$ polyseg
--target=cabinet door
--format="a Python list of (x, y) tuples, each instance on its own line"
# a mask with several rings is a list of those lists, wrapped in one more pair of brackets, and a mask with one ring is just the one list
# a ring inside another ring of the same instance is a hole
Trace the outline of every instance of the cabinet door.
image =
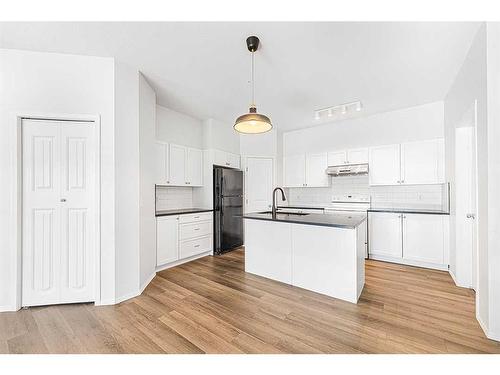
[(402, 259), (402, 229), (401, 214), (393, 213), (370, 213), (368, 218), (369, 230), (369, 254), (371, 255)]
[(304, 153), (299, 155), (292, 155), (284, 157), (284, 165), (283, 169), (284, 175), (284, 187), (304, 187), (306, 182), (305, 181), (305, 157)]
[(203, 154), (201, 150), (192, 148), (187, 148), (187, 181), (189, 185), (194, 186), (202, 186), (203, 180)]
[(240, 155), (236, 154), (228, 153), (228, 159), (229, 165), (230, 167), (240, 169)]
[(399, 144), (390, 145), (369, 148), (369, 181), (370, 185), (398, 185), (400, 182), (400, 148)]
[(444, 216), (440, 215), (404, 214), (403, 217), (403, 259), (412, 261), (416, 261), (437, 264), (444, 264)]
[(332, 152), (328, 152), (327, 160), (328, 162), (328, 166), (334, 166), (343, 165), (347, 163), (347, 155), (346, 151), (336, 151)]
[(401, 144), (401, 182), (405, 184), (430, 184), (439, 182), (440, 168), (439, 158), (440, 156), (440, 147), (439, 142), (436, 138), (435, 140), (430, 140), (405, 143)]
[(178, 240), (178, 216), (157, 217), (157, 228), (156, 235), (157, 239), (156, 243), (157, 251), (157, 266), (169, 263), (179, 259)]
[(155, 183), (159, 185), (163, 185), (168, 184), (168, 144), (159, 142), (155, 142), (154, 146), (155, 152)]
[(305, 181), (307, 187), (317, 187), (328, 186), (328, 176), (326, 173), (326, 168), (328, 167), (327, 158), (327, 153), (318, 153), (314, 154), (306, 154), (306, 165), (305, 169), (306, 177), (306, 183)]
[(217, 150), (215, 150), (214, 153), (214, 164), (216, 165), (225, 166), (229, 166), (230, 163), (229, 162), (227, 153), (223, 151)]
[(359, 149), (351, 149), (347, 151), (347, 160), (349, 164), (363, 164), (368, 163), (369, 155), (368, 148), (361, 148)]
[(187, 180), (186, 177), (186, 147), (172, 144), (171, 143), (169, 153), (169, 180), (171, 185), (186, 185)]

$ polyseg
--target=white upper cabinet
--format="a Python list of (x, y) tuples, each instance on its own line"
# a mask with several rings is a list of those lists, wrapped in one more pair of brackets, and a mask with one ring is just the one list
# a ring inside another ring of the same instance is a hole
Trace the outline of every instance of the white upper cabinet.
[(401, 184), (429, 184), (443, 182), (441, 161), (442, 159), (442, 146), (441, 148), (442, 140), (435, 139), (431, 140), (405, 143), (401, 144)]
[(179, 186), (180, 185), (186, 185), (187, 180), (186, 177), (186, 155), (187, 149), (186, 147), (173, 144), (170, 144), (169, 161), (169, 178), (170, 184)]
[(321, 187), (328, 186), (328, 175), (326, 174), (326, 170), (328, 166), (327, 152), (322, 153), (306, 154), (305, 161), (305, 182), (307, 187)]
[(328, 152), (327, 156), (328, 166), (337, 166), (347, 164), (347, 151), (335, 151), (333, 152)]
[(293, 155), (285, 156), (283, 166), (284, 177), (283, 179), (285, 187), (302, 187), (306, 186), (305, 163), (305, 154), (299, 154), (297, 155)]
[(400, 144), (396, 144), (392, 145), (389, 145), (373, 147), (369, 149), (369, 185), (395, 185), (400, 184), (401, 179), (400, 174), (401, 167), (400, 166)]
[(350, 164), (365, 164), (369, 162), (369, 153), (368, 148), (360, 148), (358, 149), (351, 149), (347, 150), (347, 163)]
[(186, 167), (187, 165), (186, 177), (186, 184), (193, 186), (203, 186), (203, 153), (200, 149), (188, 148), (187, 151), (187, 160)]
[(403, 259), (410, 261), (414, 261), (440, 265), (448, 263), (444, 256), (445, 251), (444, 236), (444, 221), (447, 217), (440, 215), (403, 214)]
[(169, 146), (167, 143), (159, 142), (155, 142), (154, 146), (155, 152), (155, 183), (159, 185), (164, 185), (169, 184), (169, 161), (168, 163), (169, 155)]
[(240, 169), (241, 164), (240, 163), (240, 155), (235, 154), (219, 150), (214, 150), (214, 165), (227, 166), (225, 167)]

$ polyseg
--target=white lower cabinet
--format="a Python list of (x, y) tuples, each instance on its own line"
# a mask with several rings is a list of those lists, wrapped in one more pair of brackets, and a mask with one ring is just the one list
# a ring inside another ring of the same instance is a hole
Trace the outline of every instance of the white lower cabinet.
[(163, 217), (157, 217), (157, 230), (156, 234), (157, 238), (157, 265), (161, 265), (179, 260), (178, 240), (179, 216), (165, 216)]
[(179, 263), (194, 256), (214, 250), (213, 249), (213, 214), (209, 212), (204, 213), (157, 217), (157, 266), (164, 266), (175, 262)]
[(369, 213), (369, 256), (373, 259), (436, 269), (447, 269), (449, 262), (447, 254), (445, 236), (447, 232), (448, 216), (428, 214), (376, 213)]

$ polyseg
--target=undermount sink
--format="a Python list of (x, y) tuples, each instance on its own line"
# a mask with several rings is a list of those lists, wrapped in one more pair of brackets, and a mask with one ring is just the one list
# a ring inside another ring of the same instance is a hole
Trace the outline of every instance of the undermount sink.
[[(277, 211), (276, 215), (292, 215), (301, 216), (308, 215), (308, 213), (296, 212), (278, 211)], [(267, 211), (263, 212), (260, 213), (264, 214), (272, 214), (272, 212), (270, 211)]]

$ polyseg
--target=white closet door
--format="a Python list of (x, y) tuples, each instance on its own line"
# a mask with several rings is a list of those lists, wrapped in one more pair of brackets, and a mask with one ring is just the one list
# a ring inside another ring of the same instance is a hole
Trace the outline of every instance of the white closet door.
[(59, 124), (55, 122), (49, 123), (39, 121), (25, 120), (23, 126), (23, 222), (22, 271), (23, 279), (22, 302), (23, 306), (54, 304), (60, 302), (60, 247), (61, 231), (60, 172), (61, 168), (60, 151)]
[(256, 158), (248, 157), (246, 160), (247, 166), (245, 176), (245, 192), (246, 200), (245, 211), (248, 212), (269, 211), (272, 203), (273, 177), (273, 158)]
[(61, 191), (60, 196), (62, 201), (60, 206), (62, 218), (61, 257), (61, 303), (90, 301), (94, 299), (94, 290), (95, 270), (94, 266), (96, 217), (95, 210), (96, 163), (94, 137), (94, 125), (87, 123), (68, 123), (60, 123), (60, 130), (62, 147), (61, 154)]
[(94, 300), (95, 217), (95, 151), (93, 123), (60, 122), (52, 121), (23, 120), (23, 288), (22, 305), (27, 306), (63, 303), (85, 302)]

